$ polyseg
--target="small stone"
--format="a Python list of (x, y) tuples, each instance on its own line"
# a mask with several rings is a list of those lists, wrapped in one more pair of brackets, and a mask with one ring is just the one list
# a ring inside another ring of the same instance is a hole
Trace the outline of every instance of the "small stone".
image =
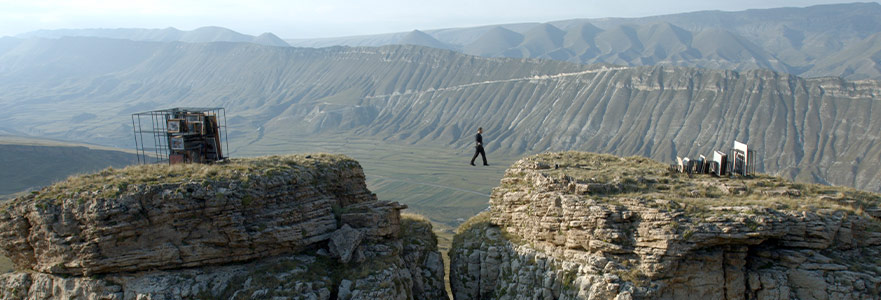
[(360, 244), (364, 237), (364, 233), (358, 230), (351, 228), (348, 224), (344, 224), (340, 229), (332, 233), (328, 242), (330, 256), (333, 257), (338, 258), (340, 262), (347, 263), (351, 260), (353, 252)]

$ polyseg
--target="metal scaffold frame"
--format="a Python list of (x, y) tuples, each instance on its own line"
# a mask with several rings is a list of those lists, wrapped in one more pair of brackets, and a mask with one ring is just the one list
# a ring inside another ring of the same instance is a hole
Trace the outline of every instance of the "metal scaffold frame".
[(132, 114), (132, 123), (137, 156), (139, 164), (162, 163), (176, 163), (170, 159), (170, 155), (175, 155), (171, 143), (175, 137), (186, 134), (178, 133), (180, 130), (169, 130), (168, 125), (183, 116), (192, 115), (200, 115), (206, 118), (213, 118), (216, 123), (218, 142), (215, 146), (217, 154), (216, 160), (223, 160), (222, 149), (229, 150), (225, 109), (221, 107), (182, 107), (142, 112)]

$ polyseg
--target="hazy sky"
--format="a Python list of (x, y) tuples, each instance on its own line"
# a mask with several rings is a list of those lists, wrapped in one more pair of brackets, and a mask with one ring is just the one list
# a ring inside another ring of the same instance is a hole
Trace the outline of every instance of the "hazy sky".
[(791, 6), (801, 7), (819, 4), (855, 2), (831, 0), (682, 0), (678, 1), (656, 0), (555, 0), (534, 1), (518, 0), (438, 0), (434, 1), (412, 0), (260, 0), (243, 1), (223, 0), (115, 0), (111, 1), (93, 0), (0, 0), (0, 37), (41, 29), (80, 28), (157, 28), (174, 27), (185, 31), (204, 26), (219, 26), (250, 34), (272, 32), (283, 38), (306, 38), (356, 35), (493, 24), (523, 22), (541, 22), (577, 18), (618, 17), (634, 17), (702, 10), (737, 10)]

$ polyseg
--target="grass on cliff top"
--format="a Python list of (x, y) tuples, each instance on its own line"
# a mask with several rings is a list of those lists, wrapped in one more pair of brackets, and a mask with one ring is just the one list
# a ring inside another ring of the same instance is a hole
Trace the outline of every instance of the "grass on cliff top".
[(547, 169), (543, 169), (542, 173), (553, 176), (570, 176), (581, 182), (606, 183), (643, 177), (656, 177), (666, 174), (667, 165), (658, 162), (648, 158), (638, 156), (626, 157), (619, 157), (613, 155), (571, 151), (566, 152), (555, 152), (538, 154), (524, 159), (534, 161), (547, 165)]
[(287, 170), (296, 169), (302, 172), (314, 171), (319, 166), (339, 165), (344, 167), (357, 166), (357, 162), (343, 155), (318, 153), (313, 154), (279, 155), (248, 158), (235, 158), (225, 162), (210, 164), (154, 164), (129, 166), (121, 169), (109, 168), (95, 173), (75, 175), (37, 191), (31, 192), (37, 199), (58, 199), (73, 193), (88, 192), (97, 193), (96, 197), (111, 197), (123, 193), (130, 185), (145, 184), (160, 184), (179, 183), (208, 180), (240, 180), (248, 183), (250, 176), (272, 176)]
[(433, 250), (437, 250), (438, 246), (438, 241), (435, 235), (432, 224), (429, 219), (421, 215), (408, 213), (401, 213), (401, 226), (403, 235), (405, 242), (420, 243), (425, 243), (426, 249)]
[(484, 211), (470, 218), (456, 228), (456, 235), (459, 235), (477, 226), (485, 226), (490, 223), (491, 215), (489, 211)]
[(870, 211), (877, 212), (881, 202), (881, 195), (845, 187), (838, 187), (815, 184), (796, 183), (778, 177), (762, 174), (747, 177), (737, 176), (716, 177), (708, 174), (687, 175), (668, 171), (668, 165), (643, 157), (620, 157), (612, 155), (570, 151), (539, 154), (525, 158), (521, 163), (540, 165), (538, 172), (553, 178), (567, 178), (572, 182), (587, 184), (595, 183), (603, 187), (588, 193), (588, 197), (614, 202), (623, 198), (654, 200), (671, 209), (682, 209), (693, 212), (706, 212), (715, 207), (734, 207), (753, 206), (785, 210), (814, 211), (826, 209), (865, 215)]

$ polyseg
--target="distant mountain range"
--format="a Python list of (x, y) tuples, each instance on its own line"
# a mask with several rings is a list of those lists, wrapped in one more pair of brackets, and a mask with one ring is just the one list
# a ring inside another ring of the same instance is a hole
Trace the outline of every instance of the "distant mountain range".
[(736, 12), (707, 11), (637, 18), (574, 19), (542, 23), (524, 23), (428, 30), (347, 37), (283, 40), (270, 32), (255, 37), (219, 27), (203, 27), (188, 32), (173, 28), (157, 29), (124, 28), (120, 29), (66, 29), (33, 31), (15, 36), (24, 39), (39, 38), (94, 37), (161, 42), (244, 42), (283, 47), (291, 46), (302, 47), (416, 45), (457, 51), (467, 54), (488, 57), (530, 58), (549, 59), (585, 64), (604, 63), (628, 66), (664, 65), (737, 70), (767, 69), (805, 77), (835, 76), (853, 80), (868, 79), (881, 79), (881, 4), (871, 3), (820, 5), (803, 8), (756, 9)]
[(453, 50), (473, 55), (492, 57), (535, 58), (550, 59), (581, 63), (607, 63), (630, 66), (667, 65), (739, 70), (766, 69), (807, 77), (838, 76), (850, 79), (881, 79), (881, 3), (860, 3), (812, 6), (805, 8), (758, 9), (735, 12), (708, 11), (638, 18), (577, 19), (544, 23), (528, 23), (418, 31), (353, 37), (310, 39), (287, 39), (290, 45), (298, 47), (359, 46), (379, 46), (397, 44), (409, 44)]
[(40, 30), (17, 35), (16, 37), (24, 39), (37, 38), (87, 37), (95, 37), (132, 40), (139, 41), (172, 42), (177, 41), (194, 43), (217, 42), (245, 42), (273, 46), (285, 47), (289, 46), (284, 40), (269, 32), (257, 36), (253, 36), (239, 33), (232, 30), (220, 27), (203, 27), (190, 31), (183, 31), (171, 27), (163, 29), (152, 29), (130, 28), (106, 29), (102, 28), (94, 29), (72, 29)]
[[(162, 43), (90, 38), (32, 39), (0, 39), (0, 128), (13, 128), (27, 134), (123, 146), (131, 145), (131, 112), (179, 106), (225, 106), (229, 115), (230, 142), (238, 149), (254, 149), (268, 145), (296, 144), (299, 137), (369, 138), (397, 144), (412, 144), (468, 151), (475, 127), (483, 126), (489, 152), (517, 155), (567, 149), (652, 157), (667, 162), (678, 156), (694, 156), (729, 149), (735, 139), (746, 142), (760, 154), (759, 170), (801, 180), (853, 186), (881, 192), (881, 152), (880, 83), (872, 81), (848, 81), (836, 78), (809, 79), (763, 70), (742, 72), (663, 66), (632, 67), (608, 65), (585, 65), (552, 60), (477, 57), (446, 50), (415, 46), (303, 48), (271, 47), (249, 43)], [(553, 34), (553, 28), (545, 25), (541, 31)]]

